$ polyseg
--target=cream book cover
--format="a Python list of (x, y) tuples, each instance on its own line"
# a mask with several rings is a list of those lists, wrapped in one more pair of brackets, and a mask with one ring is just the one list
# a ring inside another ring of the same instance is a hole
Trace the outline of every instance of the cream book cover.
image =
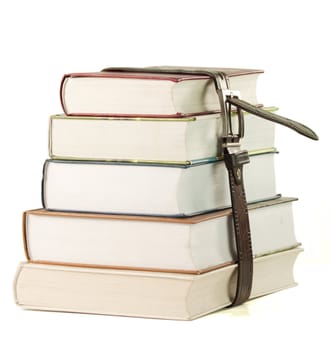
[[(223, 161), (212, 162), (189, 166), (181, 166), (152, 164), (107, 162), (68, 161), (48, 160), (44, 164), (43, 189), (43, 207), (50, 210), (92, 212), (143, 215), (189, 216), (208, 211), (230, 207), (231, 203), (227, 170)], [(273, 198), (277, 195), (275, 179), (274, 158), (275, 152), (268, 152), (250, 156), (250, 163), (244, 167), (244, 177), (247, 201), (251, 202)]]
[[(103, 115), (123, 115), (134, 116), (138, 115), (161, 116), (174, 116), (179, 117), (194, 114), (219, 111), (219, 100), (212, 80), (207, 76), (182, 74), (123, 72), (107, 72), (75, 73), (65, 74), (61, 82), (60, 95), (63, 109), (66, 115), (77, 115), (81, 114), (98, 116)], [(231, 89), (240, 91), (242, 98), (253, 104), (257, 104), (256, 88), (257, 84), (257, 78), (264, 72), (261, 70), (239, 69), (223, 69), (230, 83)]]
[[(76, 116), (54, 115), (50, 117), (49, 130), (49, 156), (54, 159), (108, 161), (128, 161), (189, 164), (209, 159), (217, 159), (219, 152), (219, 140), (222, 136), (222, 120), (219, 113), (210, 115), (196, 116), (181, 118), (145, 118), (129, 118)], [(257, 150), (274, 148), (275, 125), (266, 120), (244, 113), (245, 136), (242, 140), (241, 148), (252, 152)], [(232, 120), (234, 130), (237, 129), (238, 119), (235, 113)], [(268, 108), (267, 110), (273, 111), (277, 108)]]
[[(175, 271), (189, 273), (201, 273), (232, 262), (236, 260), (236, 250), (231, 212), (231, 209), (223, 210), (197, 216), (185, 218), (115, 215), (50, 211), (40, 209), (25, 212), (23, 219), (24, 240), (27, 258), (33, 262), (83, 266), (97, 266), (143, 270)], [(293, 198), (282, 198), (261, 202), (249, 206), (250, 223), (254, 256), (264, 255), (276, 251), (290, 248), (298, 245), (294, 231), (294, 223), (292, 209)]]
[[(237, 266), (233, 264), (216, 270), (199, 275), (194, 275), (173, 273), (118, 270), (70, 267), (29, 263), (21, 263), (18, 269), (14, 286), (16, 304), (27, 309), (128, 316), (183, 320), (191, 320), (230, 305), (235, 291)], [(254, 271), (251, 298), (257, 297), (291, 287), (296, 285), (293, 273), (295, 260), (302, 249), (297, 248), (254, 259)]]

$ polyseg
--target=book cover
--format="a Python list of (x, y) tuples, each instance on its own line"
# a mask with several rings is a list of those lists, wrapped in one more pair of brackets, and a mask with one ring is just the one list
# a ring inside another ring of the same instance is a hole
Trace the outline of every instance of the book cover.
[[(84, 115), (103, 116), (107, 115), (132, 116), (170, 116), (181, 117), (185, 116), (219, 112), (219, 100), (212, 81), (208, 76), (180, 74), (125, 72), (95, 72), (93, 73), (75, 73), (65, 74), (62, 80), (60, 88), (60, 97), (64, 113), (68, 115)], [(259, 70), (229, 69), (227, 78), (232, 90), (239, 90), (243, 99), (253, 104), (257, 104), (256, 89), (257, 78), (263, 72)]]
[[(55, 115), (50, 117), (49, 130), (49, 156), (54, 159), (105, 161), (126, 161), (164, 163), (174, 163), (189, 164), (212, 159), (217, 159), (219, 155), (219, 140), (222, 136), (222, 120), (219, 113), (206, 115), (182, 118), (149, 118), (99, 117)], [(244, 113), (245, 135), (241, 143), (241, 148), (251, 151), (270, 149), (274, 148), (275, 125), (269, 121)], [(234, 130), (237, 130), (238, 118), (234, 113), (232, 120)], [(266, 108), (273, 111), (277, 108)]]
[[(121, 268), (139, 270), (167, 271), (199, 274), (236, 261), (236, 248), (234, 240), (234, 231), (230, 209), (185, 218), (127, 215), (91, 214), (72, 212), (49, 211), (42, 209), (26, 211), (23, 217), (24, 244), (27, 259), (34, 262), (43, 263), (111, 268)], [(295, 239), (292, 205), (293, 198), (280, 198), (249, 205), (249, 211), (253, 253), (255, 257), (294, 247), (300, 244)]]
[[(25, 309), (128, 316), (180, 320), (192, 320), (230, 305), (235, 292), (237, 266), (234, 264), (199, 275), (156, 272), (117, 270), (61, 266), (29, 263), (21, 263), (18, 269), (14, 284), (15, 298), (17, 305)], [(254, 298), (295, 286), (293, 270), (296, 259), (302, 249), (296, 248), (285, 251), (260, 257), (254, 259), (254, 272), (252, 290), (250, 298)]]
[[(43, 206), (49, 210), (94, 212), (144, 215), (189, 216), (208, 211), (229, 207), (231, 204), (227, 171), (223, 161), (212, 162), (192, 165), (147, 164), (137, 163), (70, 161), (46, 160), (44, 167), (42, 193)], [(277, 195), (276, 189), (274, 165), (274, 152), (253, 155), (245, 168), (245, 183), (247, 200), (251, 202), (273, 198)]]

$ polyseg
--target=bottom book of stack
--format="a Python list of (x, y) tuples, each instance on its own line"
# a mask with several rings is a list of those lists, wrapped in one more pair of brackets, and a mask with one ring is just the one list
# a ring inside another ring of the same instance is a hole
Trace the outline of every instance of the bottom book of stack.
[[(236, 265), (232, 264), (215, 270), (198, 275), (173, 273), (75, 267), (29, 263), (22, 263), (19, 267), (15, 283), (15, 294), (17, 305), (27, 309), (115, 315), (184, 320), (194, 319), (230, 305), (235, 292), (236, 278)], [(257, 297), (295, 286), (293, 274), (294, 261), (302, 248), (295, 248), (254, 259), (254, 274), (251, 298)]]
[[(14, 283), (15, 300), (18, 305), (27, 309), (144, 317), (185, 320), (194, 319), (230, 305), (235, 294), (237, 270), (231, 210), (224, 210), (188, 218), (171, 218), (59, 212), (38, 209), (24, 212), (24, 242), (28, 262), (20, 264)], [(254, 257), (254, 272), (251, 299), (294, 286), (294, 264), (297, 256), (302, 250), (294, 234), (292, 207), (293, 198), (281, 198), (249, 205), (249, 211)]]

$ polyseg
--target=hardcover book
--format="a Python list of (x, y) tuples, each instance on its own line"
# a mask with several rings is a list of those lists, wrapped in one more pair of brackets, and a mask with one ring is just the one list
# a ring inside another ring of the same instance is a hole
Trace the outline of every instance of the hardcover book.
[[(15, 299), (17, 304), (26, 309), (85, 313), (142, 317), (183, 320), (191, 320), (230, 305), (235, 291), (237, 266), (234, 264), (198, 275), (158, 272), (119, 270), (75, 267), (28, 263), (24, 263), (19, 266), (14, 284), (15, 288)], [(254, 298), (297, 285), (294, 279), (293, 271), (295, 260), (302, 249), (296, 248), (285, 251), (255, 258), (252, 291), (250, 298)]]
[[(51, 211), (40, 209), (25, 212), (23, 217), (24, 237), (27, 259), (33, 262), (56, 264), (133, 269), (137, 270), (170, 271), (198, 274), (236, 261), (236, 251), (231, 213), (231, 209), (218, 211), (207, 214), (184, 218), (137, 216), (74, 213)], [(253, 252), (255, 257), (298, 246), (295, 236), (292, 209), (292, 198), (282, 198), (249, 205), (249, 211)]]
[[(117, 72), (97, 72), (93, 73), (73, 73), (64, 75), (61, 85), (60, 94), (63, 110), (66, 115), (87, 115), (102, 116), (106, 115), (147, 116), (173, 116), (180, 117), (189, 115), (219, 112), (219, 101), (215, 90), (213, 81), (207, 76), (181, 74)], [(264, 71), (260, 70), (238, 69), (220, 69), (226, 73), (231, 89), (240, 91), (242, 99), (257, 105), (256, 88), (257, 77)]]
[[(144, 215), (189, 216), (208, 211), (229, 207), (231, 203), (228, 180), (228, 175), (223, 161), (205, 163), (188, 166), (133, 163), (69, 161), (47, 160), (44, 165), (43, 188), (43, 207), (50, 210), (93, 212)], [(277, 195), (275, 185), (274, 152), (251, 155), (251, 161), (245, 168), (245, 181), (247, 200), (251, 202), (273, 198)]]
[[(208, 159), (217, 159), (219, 152), (219, 140), (222, 136), (222, 120), (219, 114), (209, 114), (209, 115), (185, 117), (181, 118), (142, 118), (90, 117), (55, 115), (50, 117), (49, 134), (49, 156), (54, 159), (108, 161), (114, 160), (125, 161), (156, 162), (189, 164)], [(248, 114), (244, 114), (245, 132), (246, 136), (242, 140), (241, 148), (251, 151), (274, 148), (275, 124)], [(233, 129), (237, 130), (238, 118), (234, 114), (233, 119)], [(268, 110), (276, 110), (276, 108), (268, 108)]]

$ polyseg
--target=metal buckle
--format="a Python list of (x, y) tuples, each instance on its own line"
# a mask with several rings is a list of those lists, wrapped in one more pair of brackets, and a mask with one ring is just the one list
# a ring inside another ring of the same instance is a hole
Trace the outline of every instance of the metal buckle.
[(239, 91), (235, 91), (229, 90), (231, 91), (226, 92), (226, 104), (228, 107), (228, 112), (229, 122), (228, 120), (229, 128), (229, 132), (228, 130), (229, 135), (235, 135), (239, 137), (240, 138), (244, 137), (244, 124), (243, 113), (241, 109), (239, 108), (236, 109), (238, 117), (238, 128), (237, 132), (233, 132), (232, 121), (232, 104), (227, 99), (227, 97), (235, 98), (239, 99), (240, 97), (240, 93)]
[(233, 116), (232, 105), (228, 100), (227, 97), (234, 98), (240, 98), (240, 92), (232, 90), (225, 89), (221, 91), (223, 96), (224, 102), (224, 107), (226, 110), (223, 116), (225, 118), (225, 124), (223, 136), (223, 142), (226, 147), (230, 146), (239, 145), (240, 140), (244, 135), (244, 118), (242, 110), (238, 107), (236, 111), (238, 118), (238, 129), (234, 131), (232, 121)]

